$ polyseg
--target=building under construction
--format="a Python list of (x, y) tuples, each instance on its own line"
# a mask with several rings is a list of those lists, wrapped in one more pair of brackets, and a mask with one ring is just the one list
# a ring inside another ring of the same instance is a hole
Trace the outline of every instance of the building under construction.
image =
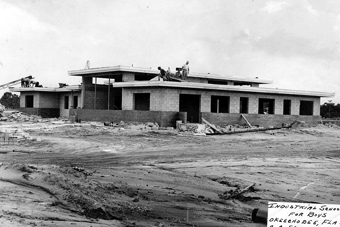
[(177, 119), (185, 122), (200, 123), (203, 118), (216, 125), (227, 124), (245, 124), (241, 114), (252, 124), (266, 127), (271, 126), (280, 126), (284, 123), (289, 124), (297, 120), (304, 121), (315, 125), (320, 119), (320, 97), (333, 97), (334, 93), (266, 88), (259, 87), (263, 84), (269, 84), (273, 81), (254, 78), (245, 78), (210, 74), (190, 73), (185, 81), (178, 80), (170, 81), (159, 80), (159, 71), (155, 69), (134, 67), (116, 66), (110, 67), (94, 68), (70, 71), (68, 75), (82, 77), (82, 84), (78, 86), (62, 86), (55, 88), (33, 87), (11, 88), (11, 92), (21, 92), (20, 101), (21, 111), (31, 114), (41, 115), (45, 117), (67, 117), (74, 114), (80, 120), (120, 122), (121, 121), (144, 122), (156, 122), (162, 126), (174, 126)]

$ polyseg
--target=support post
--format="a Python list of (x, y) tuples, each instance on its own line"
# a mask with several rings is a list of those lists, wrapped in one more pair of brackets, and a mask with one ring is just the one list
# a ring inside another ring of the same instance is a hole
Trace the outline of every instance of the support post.
[(111, 76), (109, 76), (109, 80), (108, 89), (108, 110), (110, 110), (110, 80)]
[(97, 95), (97, 77), (95, 77), (95, 91), (94, 104), (94, 109), (96, 109), (96, 105)]

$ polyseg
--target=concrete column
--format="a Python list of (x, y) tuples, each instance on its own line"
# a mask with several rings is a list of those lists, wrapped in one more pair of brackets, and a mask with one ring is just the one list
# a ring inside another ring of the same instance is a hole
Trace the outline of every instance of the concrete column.
[(299, 115), (300, 109), (300, 100), (298, 99), (292, 99), (291, 104), (291, 115)]
[(81, 96), (80, 105), (79, 105), (82, 109), (84, 108), (85, 92), (86, 83), (88, 82), (88, 78), (87, 81), (85, 77), (82, 77), (82, 83)]
[(33, 103), (33, 107), (36, 108), (40, 108), (40, 104), (39, 106), (40, 101), (40, 97), (41, 93), (35, 93), (32, 95), (34, 95), (33, 99), (34, 99)]
[(111, 88), (110, 81), (111, 77), (109, 77), (108, 90), (108, 111), (110, 108), (110, 86)]
[(134, 98), (132, 90), (129, 90), (125, 88), (123, 88), (122, 91), (122, 110), (133, 110), (134, 102)]
[(257, 95), (253, 95), (255, 96), (250, 96), (249, 99), (249, 114), (258, 114), (258, 111), (259, 99)]
[(274, 114), (284, 115), (283, 114), (283, 98), (281, 97), (276, 97), (275, 100), (275, 105)]
[(202, 92), (201, 95), (201, 106), (200, 111), (203, 112), (211, 112), (211, 95), (206, 92)]
[(314, 107), (313, 111), (313, 115), (316, 116), (320, 116), (320, 98), (315, 98), (314, 102), (313, 103), (313, 109)]

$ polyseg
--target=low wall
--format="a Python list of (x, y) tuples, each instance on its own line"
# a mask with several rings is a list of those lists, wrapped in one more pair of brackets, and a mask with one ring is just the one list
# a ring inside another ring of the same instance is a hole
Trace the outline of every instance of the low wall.
[(56, 118), (60, 117), (60, 112), (59, 108), (19, 108), (19, 111), (25, 113), (29, 115), (36, 115), (40, 116), (44, 118), (52, 118), (56, 117)]
[[(252, 125), (256, 125), (264, 127), (268, 127), (273, 126), (280, 127), (283, 123), (290, 124), (297, 120), (298, 121), (303, 121), (312, 126), (317, 125), (321, 120), (321, 116), (311, 116), (289, 115), (277, 115), (267, 114), (269, 115), (261, 114), (243, 114), (250, 123)], [(202, 117), (211, 123), (217, 125), (232, 125), (237, 124), (242, 125), (246, 124), (246, 123), (241, 116), (241, 114), (233, 114), (213, 113), (201, 112)]]
[(186, 123), (186, 113), (181, 112), (161, 111), (146, 111), (124, 110), (104, 110), (82, 109), (70, 109), (70, 115), (76, 115), (79, 120), (86, 121), (117, 122), (121, 121), (132, 122), (140, 122), (144, 123), (149, 122), (156, 122), (162, 127), (176, 127), (176, 120), (181, 120)]
[(323, 124), (334, 124), (340, 126), (340, 120), (336, 120), (326, 119), (322, 119)]

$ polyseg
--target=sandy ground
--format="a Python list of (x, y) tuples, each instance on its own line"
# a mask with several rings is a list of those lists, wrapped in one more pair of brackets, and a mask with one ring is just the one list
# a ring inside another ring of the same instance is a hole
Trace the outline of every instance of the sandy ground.
[[(38, 140), (25, 141), (18, 145), (0, 146), (0, 226), (170, 226), (264, 226), (251, 222), (252, 209), (265, 207), (268, 201), (314, 202), (332, 204), (340, 204), (339, 179), (340, 158), (340, 128), (320, 125), (316, 127), (289, 129), (252, 133), (208, 136), (194, 136), (190, 134), (179, 134), (175, 131), (153, 131), (127, 130), (111, 127), (96, 126), (88, 124), (68, 125), (35, 124), (3, 123), (0, 127), (20, 128)], [(255, 183), (253, 189), (236, 198), (226, 198), (230, 193), (238, 188), (244, 188)]]

